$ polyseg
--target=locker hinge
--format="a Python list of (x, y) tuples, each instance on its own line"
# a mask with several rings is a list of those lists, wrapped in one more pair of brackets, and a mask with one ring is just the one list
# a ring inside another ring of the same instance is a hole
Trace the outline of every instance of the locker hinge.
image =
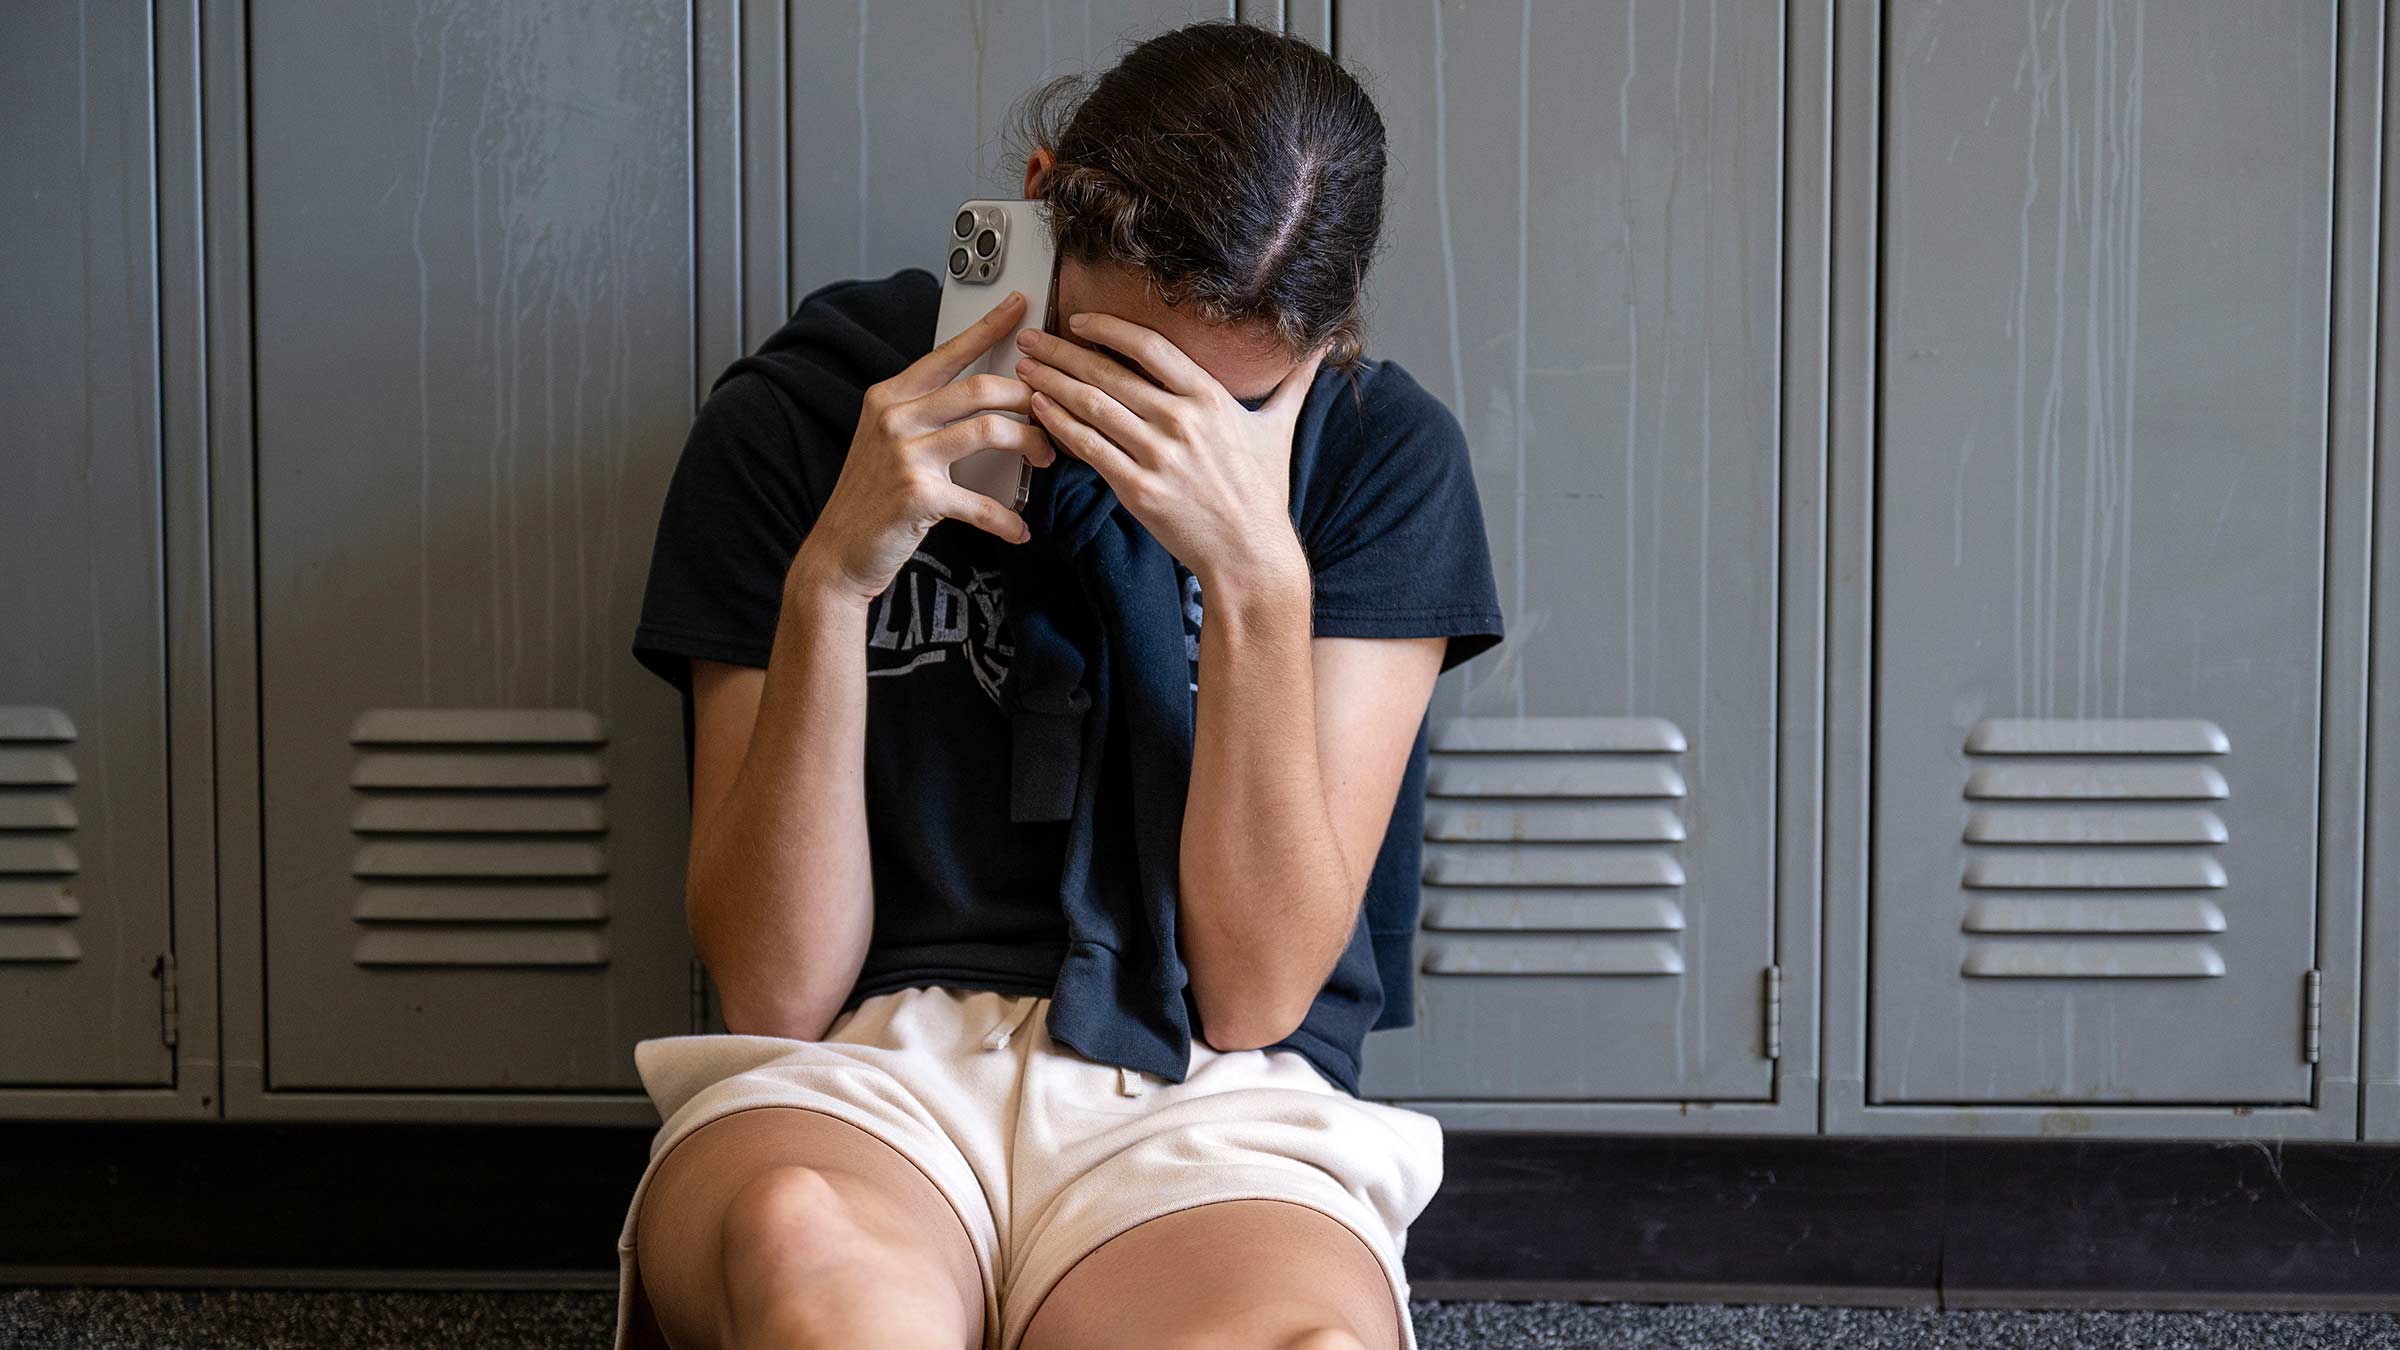
[(1781, 1049), (1781, 979), (1779, 966), (1771, 965), (1764, 970), (1765, 1020), (1764, 1025), (1766, 1058), (1779, 1060)]
[(179, 1038), (179, 1014), (176, 957), (171, 953), (163, 953), (155, 962), (152, 974), (160, 983), (161, 1043), (168, 1048), (177, 1047)]
[(709, 1012), (707, 978), (705, 967), (699, 958), (695, 956), (690, 960), (689, 1010), (691, 1031), (696, 1035), (706, 1032)]
[(2306, 1063), (2315, 1064), (2320, 1061), (2321, 1044), (2321, 971), (2313, 967), (2305, 974), (2304, 1054)]

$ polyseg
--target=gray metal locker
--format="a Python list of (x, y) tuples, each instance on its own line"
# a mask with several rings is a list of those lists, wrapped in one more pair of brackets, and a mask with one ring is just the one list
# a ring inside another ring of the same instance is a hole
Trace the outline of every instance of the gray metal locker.
[(0, 74), (19, 133), (0, 140), (0, 180), (9, 183), (0, 223), (10, 251), (0, 303), (0, 406), (7, 409), (6, 491), (0, 497), (0, 766), (0, 1087), (163, 1086), (173, 1082), (175, 1021), (163, 995), (174, 986), (168, 843), (168, 760), (157, 246), (149, 14), (137, 6), (11, 8), (0, 44)]
[[(938, 268), (942, 225), (959, 201), (970, 196), (1021, 195), (1022, 182), (1004, 168), (1006, 114), (1024, 92), (1059, 73), (1108, 68), (1132, 42), (1197, 19), (1233, 17), (1231, 0), (1113, 0), (1104, 4), (1039, 0), (1026, 12), (920, 5), (870, 5), (809, 0), (789, 5), (790, 27), (783, 45), (758, 53), (776, 67), (750, 66), (755, 79), (786, 80), (791, 134), (784, 170), (785, 210), (775, 219), (789, 250), (777, 259), (752, 258), (755, 266), (780, 266), (791, 282), (776, 309), (752, 306), (746, 336), (752, 345), (779, 326), (800, 295), (841, 277), (880, 277), (904, 267)], [(752, 123), (751, 136), (783, 137), (783, 128)]]
[(693, 380), (693, 54), (687, 5), (613, 5), (604, 23), (576, 7), (514, 2), (429, 8), (253, 3), (248, 28), (264, 899), (265, 1073), (269, 1089), (627, 1090), (636, 1087), (633, 1041), (690, 1029), (690, 969), (681, 895), (686, 822), (680, 725), (674, 695), (640, 673), (627, 654), (659, 501), (690, 418)]
[(2324, 651), (2335, 29), (2332, 6), (2212, 3), (2163, 6), (1895, 6), (1887, 39), (1875, 603), (1869, 1103), (2293, 1104), (2312, 1097), (2304, 1030), (2317, 980), (2321, 697)]
[(1669, 1128), (1686, 1102), (1767, 1102), (1775, 1088), (1769, 1040), (1776, 926), (1777, 643), (1785, 16), (1771, 5), (1664, 9), (1615, 2), (1510, 8), (1344, 6), (1337, 22), (1341, 56), (1370, 70), (1391, 141), (1390, 245), (1372, 276), (1370, 351), (1398, 360), (1456, 410), (1473, 447), (1510, 634), (1500, 651), (1448, 677), (1436, 700), (1414, 1027), (1369, 1036), (1365, 1085), (1376, 1096), (1467, 1102), (1657, 1102)]

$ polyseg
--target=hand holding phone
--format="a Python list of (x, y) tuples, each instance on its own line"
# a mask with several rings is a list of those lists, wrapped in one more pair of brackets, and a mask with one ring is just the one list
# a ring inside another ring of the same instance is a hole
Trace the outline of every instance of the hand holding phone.
[[(1035, 201), (1019, 199), (976, 199), (963, 202), (948, 222), (943, 287), (935, 337), (940, 344), (973, 324), (987, 297), (1015, 288), (1028, 298), (1028, 310), (1019, 326), (1050, 331), (1055, 255), (1053, 242)], [(1003, 447), (969, 455), (952, 466), (953, 481), (1021, 511), (1030, 485), (1031, 466), (1024, 457)], [(1007, 336), (962, 371), (960, 378), (986, 374), (1012, 380), (1020, 353), (1011, 328)], [(1013, 409), (1001, 415), (1031, 424), (1029, 413)], [(1030, 409), (1022, 400), (1015, 408)], [(1036, 434), (1047, 434), (1035, 423)]]
[(882, 593), (934, 524), (945, 518), (961, 519), (1010, 542), (1025, 543), (1030, 531), (1015, 510), (952, 479), (956, 464), (975, 455), (997, 455), (1020, 466), (1051, 464), (1057, 453), (1044, 430), (1029, 421), (1030, 391), (1021, 381), (968, 369), (1024, 323), (1025, 297), (1012, 292), (905, 370), (866, 389), (858, 426), (833, 490), (799, 548), (787, 584), (802, 576), (869, 599)]

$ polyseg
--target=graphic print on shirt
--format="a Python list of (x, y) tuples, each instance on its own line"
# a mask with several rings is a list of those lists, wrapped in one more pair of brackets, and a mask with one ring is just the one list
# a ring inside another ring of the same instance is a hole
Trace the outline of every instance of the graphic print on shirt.
[(1200, 655), (1200, 627), (1202, 616), (1200, 584), (1196, 575), (1187, 570), (1178, 562), (1174, 568), (1181, 581), (1181, 607), (1184, 624), (1185, 646), (1191, 669), (1190, 689), (1196, 697), (1198, 666)]
[(955, 652), (997, 707), (1014, 648), (1003, 635), (1006, 604), (1001, 572), (977, 567), (955, 568), (921, 549), (912, 554), (890, 586), (870, 605), (867, 674), (871, 677), (900, 676), (949, 661)]

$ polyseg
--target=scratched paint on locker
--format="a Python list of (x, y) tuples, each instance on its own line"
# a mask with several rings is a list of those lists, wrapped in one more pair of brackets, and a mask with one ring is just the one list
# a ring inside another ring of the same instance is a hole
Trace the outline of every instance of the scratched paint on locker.
[(1726, 1099), (1764, 1096), (1763, 970), (1771, 961), (1781, 216), (1781, 12), (1744, 3), (1443, 5), (1345, 7), (1342, 54), (1373, 69), (1391, 143), (1390, 245), (1371, 278), (1369, 352), (1397, 359), (1456, 410), (1473, 448), (1510, 634), (1501, 650), (1444, 680), (1435, 714), (1512, 722), (1552, 740), (1514, 758), (1461, 750), (1455, 773), (1492, 791), (1566, 791), (1540, 800), (1466, 796), (1448, 806), (1508, 824), (1497, 838), (1431, 840), (1418, 1028), (1370, 1040), (1370, 1081), (1379, 1092), (1495, 1098)]
[(1878, 563), (1872, 1094), (1880, 1101), (2276, 1102), (2306, 1099), (2301, 989), (2313, 956), (2333, 37), (2331, 5), (2097, 3), (1978, 5), (1927, 2), (1895, 6), (1888, 50)]
[[(452, 1), (408, 6), (253, 5), (249, 21), (252, 146), (269, 1071), (273, 1087), (623, 1088), (636, 1083), (626, 1045), (689, 1025), (679, 881), (684, 825), (680, 775), (677, 709), (626, 657), (657, 510), (692, 412), (691, 50), (685, 5), (614, 5), (601, 23), (580, 3)], [(503, 819), (535, 838), (483, 838)]]

